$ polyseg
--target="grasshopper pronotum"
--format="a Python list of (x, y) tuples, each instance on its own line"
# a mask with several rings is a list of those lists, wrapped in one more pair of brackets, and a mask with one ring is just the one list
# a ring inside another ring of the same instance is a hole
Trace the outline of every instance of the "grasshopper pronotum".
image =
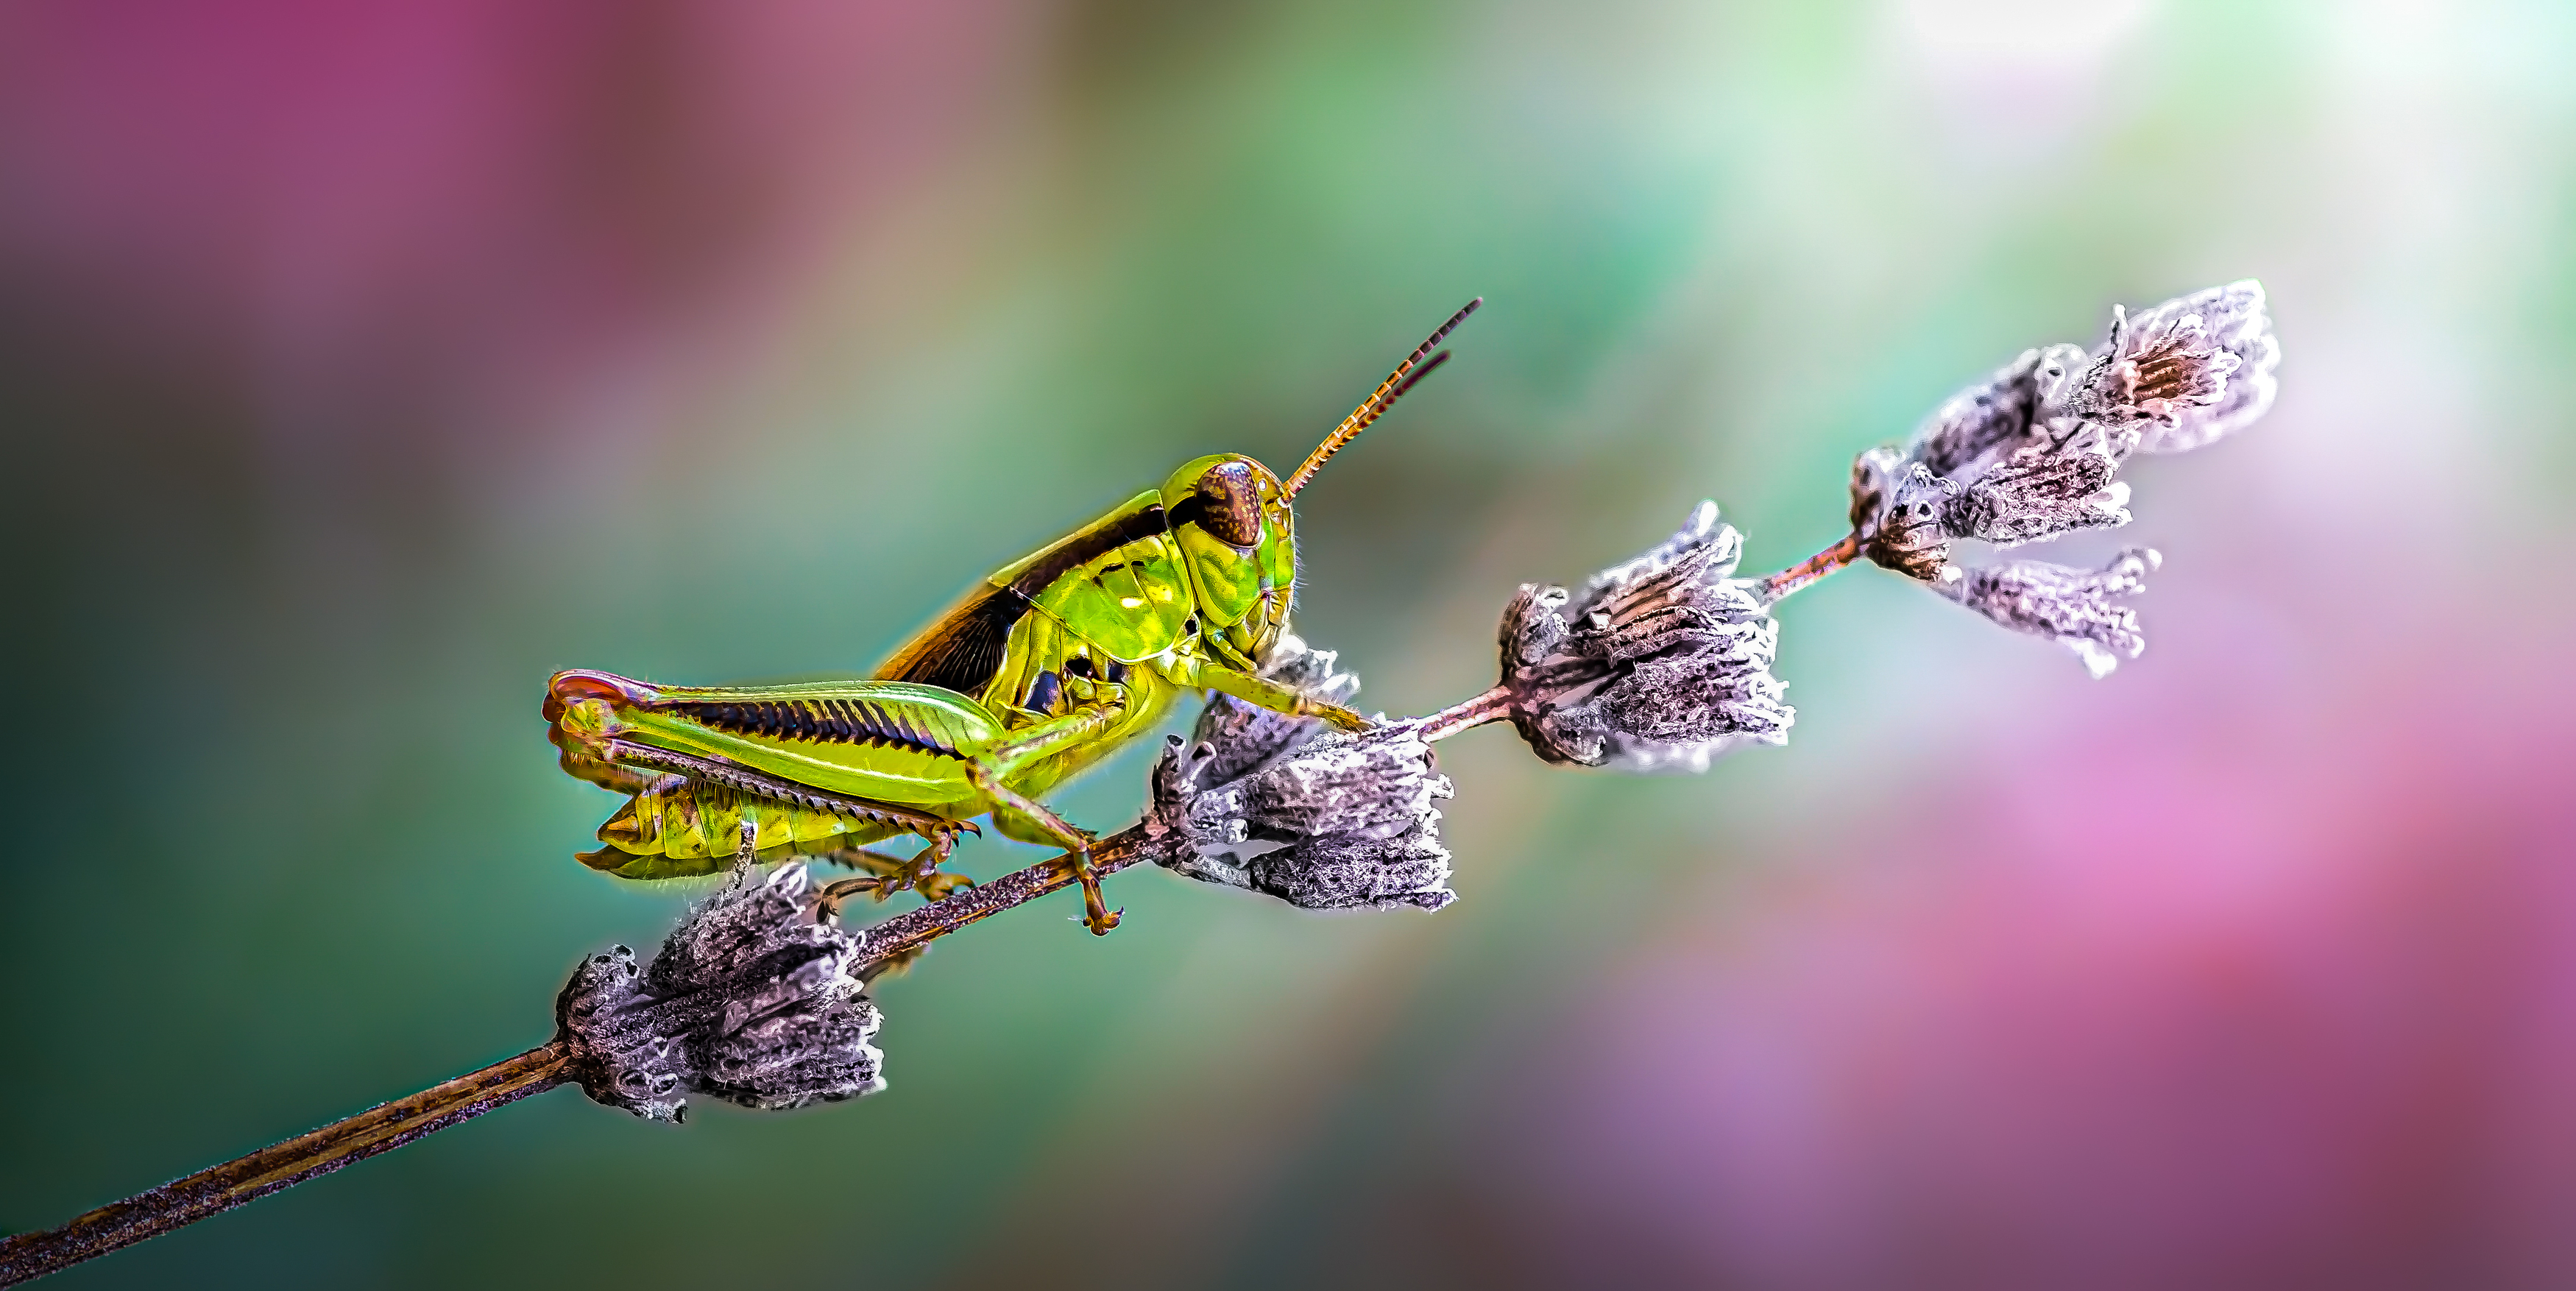
[[(1271, 709), (1361, 730), (1366, 718), (1261, 678), (1258, 666), (1287, 625), (1296, 566), (1291, 499), (1329, 458), (1449, 355), (1434, 349), (1482, 300), (1457, 310), (1283, 481), (1245, 454), (1214, 454), (1182, 464), (1163, 484), (993, 575), (864, 680), (736, 687), (663, 687), (585, 669), (552, 678), (543, 711), (566, 772), (631, 797), (598, 832), (604, 846), (580, 859), (626, 878), (662, 878), (713, 873), (746, 848), (764, 859), (813, 854), (868, 870), (875, 877), (832, 885), (841, 892), (913, 888), (934, 899), (965, 880), (940, 869), (958, 834), (986, 815), (1004, 836), (1068, 848), (1084, 891), (1087, 927), (1103, 935), (1116, 925), (1089, 864), (1090, 836), (1041, 805), (1039, 796), (1159, 724), (1183, 690), (1215, 690)], [(863, 850), (866, 844), (911, 833), (930, 845), (909, 861)]]

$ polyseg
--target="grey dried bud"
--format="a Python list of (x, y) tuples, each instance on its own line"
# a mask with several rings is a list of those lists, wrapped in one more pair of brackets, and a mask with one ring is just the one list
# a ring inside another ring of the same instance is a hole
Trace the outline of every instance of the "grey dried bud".
[(1428, 911), (1441, 910), (1457, 898), (1448, 886), (1452, 857), (1437, 835), (1435, 812), (1425, 820), (1385, 838), (1353, 834), (1317, 836), (1252, 856), (1244, 863), (1248, 886), (1309, 910), (1412, 907)]
[(2146, 646), (2133, 608), (2113, 601), (2142, 592), (2145, 575), (2159, 566), (2161, 557), (2152, 549), (2133, 548), (2121, 552), (2100, 570), (2088, 571), (2035, 561), (2014, 561), (1971, 571), (1943, 593), (2004, 627), (2053, 639), (2073, 650), (2096, 679), (2110, 674), (2122, 658), (2136, 658)]
[(1950, 398), (1921, 426), (1903, 454), (1903, 460), (1919, 463), (1936, 476), (1955, 477), (1976, 463), (2017, 448), (2028, 439), (2042, 403), (2061, 391), (2088, 359), (2080, 346), (2062, 344), (2027, 351), (1987, 380)]
[(2129, 485), (2113, 479), (2120, 463), (2107, 452), (2094, 448), (2055, 453), (2025, 449), (1989, 471), (1943, 506), (1941, 527), (1950, 537), (1971, 538), (2006, 547), (2049, 539), (2077, 531), (2126, 525), (2133, 518), (2127, 508)]
[(1777, 626), (1749, 583), (1729, 578), (1740, 554), (1741, 536), (1718, 520), (1714, 503), (1702, 502), (1670, 541), (1595, 577), (1578, 597), (1551, 586), (1525, 585), (1502, 620), (1503, 685), (1510, 695), (1512, 721), (1527, 743), (1545, 760), (1631, 769), (1705, 770), (1713, 756), (1746, 742), (1784, 743), (1795, 712), (1780, 701), (1785, 687), (1768, 673), (1776, 655)]
[(2259, 282), (2246, 280), (2163, 302), (2132, 317), (2115, 308), (2109, 338), (2072, 387), (2043, 414), (2133, 430), (2144, 452), (2179, 452), (2205, 445), (2255, 420), (2267, 411), (2278, 389), (2275, 375), (2279, 354)]
[[(1442, 907), (1451, 902), (1449, 854), (1438, 838), (1435, 802), (1453, 791), (1415, 727), (1393, 724), (1358, 733), (1335, 732), (1316, 719), (1290, 718), (1220, 694), (1203, 711), (1191, 742), (1174, 736), (1155, 767), (1146, 826), (1160, 864), (1192, 878), (1262, 892), (1308, 909)], [(1292, 635), (1276, 645), (1262, 675), (1338, 703), (1358, 691), (1357, 678), (1335, 671), (1333, 653), (1310, 650)]]
[(576, 970), (557, 1002), (558, 1038), (572, 1053), (570, 1069), (591, 1099), (653, 1119), (682, 1120), (685, 1092), (699, 1092), (750, 1108), (779, 1110), (870, 1093), (882, 1087), (880, 1052), (870, 1044), (881, 1018), (851, 970), (861, 937), (821, 921), (805, 867), (788, 864), (765, 877), (747, 862), (737, 868), (727, 885), (683, 917), (649, 967), (640, 971), (626, 946), (592, 957)]
[(1863, 556), (1882, 567), (1921, 581), (1940, 582), (1950, 568), (1950, 518), (1959, 499), (1958, 485), (1936, 476), (1928, 466), (1902, 458), (1893, 448), (1881, 447), (1864, 451), (1855, 459), (1850, 494), (1850, 519)]

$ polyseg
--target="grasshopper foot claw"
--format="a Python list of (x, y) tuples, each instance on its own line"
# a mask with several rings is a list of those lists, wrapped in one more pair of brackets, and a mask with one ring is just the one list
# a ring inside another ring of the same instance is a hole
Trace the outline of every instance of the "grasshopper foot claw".
[(823, 886), (817, 893), (817, 903), (820, 909), (836, 917), (842, 907), (852, 898), (862, 894), (870, 895), (875, 900), (882, 901), (884, 897), (880, 880), (872, 877), (837, 880)]
[(1098, 873), (1091, 863), (1087, 848), (1073, 854), (1072, 870), (1083, 892), (1085, 911), (1082, 921), (1086, 928), (1096, 936), (1105, 936), (1118, 926), (1123, 915), (1123, 908), (1112, 910), (1107, 907), (1101, 891)]
[(1310, 715), (1319, 717), (1338, 729), (1351, 732), (1364, 732), (1374, 728), (1376, 723), (1352, 709), (1327, 702), (1309, 700), (1306, 705)]
[(975, 882), (966, 876), (942, 871), (918, 878), (912, 885), (913, 889), (929, 901), (937, 901), (945, 898), (960, 889), (973, 887)]

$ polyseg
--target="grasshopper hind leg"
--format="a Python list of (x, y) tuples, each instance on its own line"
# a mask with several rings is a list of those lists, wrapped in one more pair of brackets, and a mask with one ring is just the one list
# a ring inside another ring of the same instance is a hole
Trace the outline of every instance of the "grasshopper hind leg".
[[(629, 878), (660, 879), (718, 873), (726, 860), (726, 845), (741, 839), (733, 857), (769, 863), (801, 858), (831, 862), (862, 872), (862, 877), (827, 885), (836, 904), (871, 888), (879, 901), (908, 888), (936, 901), (971, 881), (941, 870), (960, 834), (981, 832), (972, 823), (917, 809), (860, 798), (831, 795), (731, 764), (708, 764), (726, 778), (716, 783), (679, 772), (663, 773), (635, 787), (627, 804), (599, 829), (605, 848), (580, 856), (587, 865)], [(870, 849), (869, 844), (907, 835), (919, 836), (930, 845), (909, 860)]]

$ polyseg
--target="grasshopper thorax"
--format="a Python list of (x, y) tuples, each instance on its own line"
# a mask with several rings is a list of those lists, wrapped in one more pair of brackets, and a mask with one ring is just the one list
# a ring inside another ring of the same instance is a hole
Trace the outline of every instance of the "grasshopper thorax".
[(1278, 478), (1258, 461), (1240, 454), (1217, 454), (1189, 461), (1171, 475), (1160, 493), (1170, 528), (1190, 578), (1202, 620), (1204, 637), (1222, 653), (1232, 653), (1255, 663), (1264, 657), (1285, 626), (1296, 571), (1293, 520), (1287, 495)]

